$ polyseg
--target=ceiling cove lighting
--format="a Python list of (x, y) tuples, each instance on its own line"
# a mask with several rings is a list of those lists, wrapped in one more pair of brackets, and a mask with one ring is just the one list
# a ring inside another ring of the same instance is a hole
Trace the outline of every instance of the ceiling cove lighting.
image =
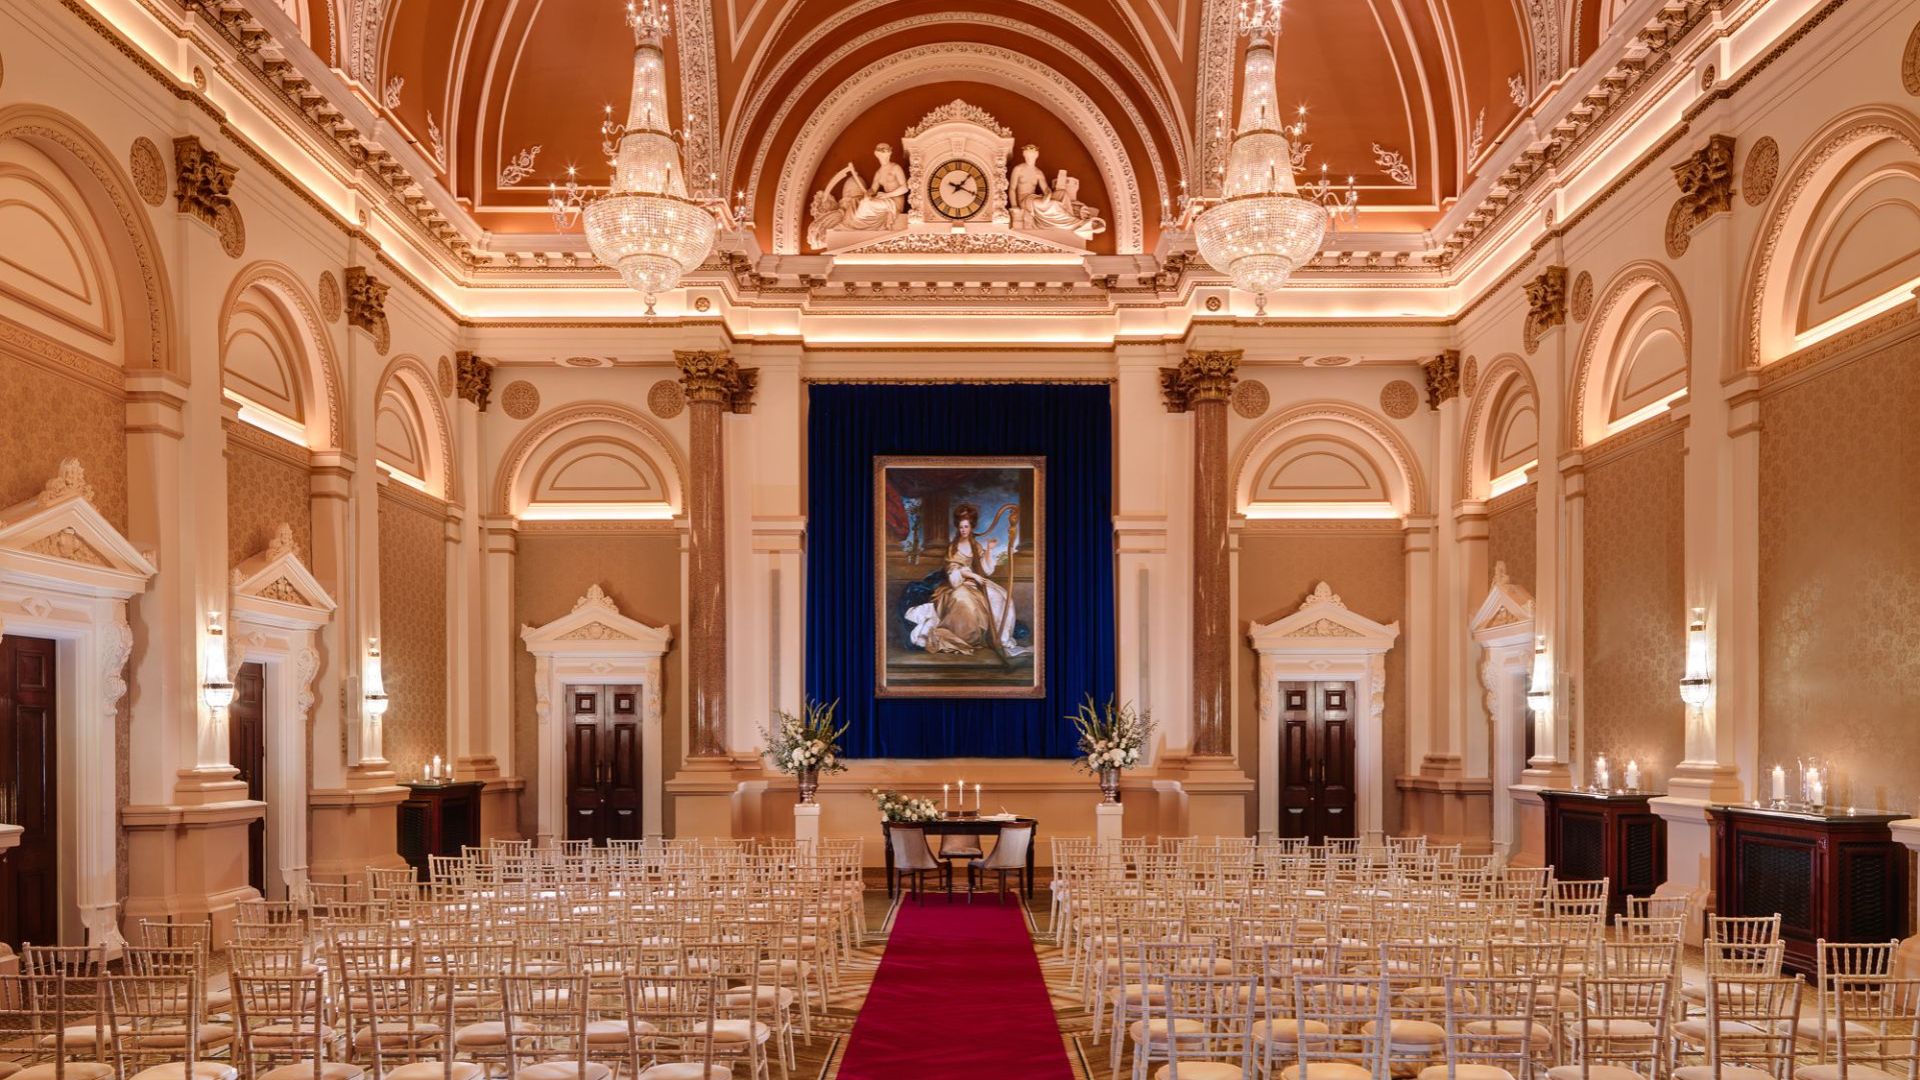
[(1294, 175), (1305, 168), (1305, 106), (1300, 107), (1293, 124), (1282, 123), (1277, 103), (1275, 43), (1280, 27), (1280, 0), (1247, 0), (1240, 9), (1239, 28), (1249, 38), (1239, 122), (1232, 139), (1219, 196), (1187, 200), (1185, 211), (1201, 257), (1216, 270), (1228, 275), (1236, 288), (1255, 294), (1258, 312), (1264, 315), (1266, 296), (1282, 287), (1294, 271), (1317, 255), (1329, 230), (1337, 223), (1357, 223), (1358, 196), (1351, 175), (1343, 187), (1332, 184), (1323, 163), (1321, 178), (1311, 185), (1298, 185)]

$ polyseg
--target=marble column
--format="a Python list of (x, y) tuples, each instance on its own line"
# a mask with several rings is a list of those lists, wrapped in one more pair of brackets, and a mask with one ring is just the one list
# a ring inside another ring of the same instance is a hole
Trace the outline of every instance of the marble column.
[(689, 723), (691, 756), (717, 759), (727, 754), (726, 665), (726, 549), (723, 415), (750, 411), (759, 370), (741, 367), (724, 351), (693, 350), (674, 353), (688, 405), (690, 464), (686, 497), (691, 547), (688, 573)]
[(1212, 349), (1190, 351), (1177, 367), (1161, 368), (1162, 392), (1169, 412), (1188, 412), (1193, 414), (1195, 471), (1193, 513), (1194, 561), (1193, 595), (1192, 710), (1193, 752), (1195, 757), (1231, 757), (1233, 753), (1230, 686), (1232, 640), (1228, 519), (1231, 512), (1227, 452), (1227, 407), (1243, 351)]

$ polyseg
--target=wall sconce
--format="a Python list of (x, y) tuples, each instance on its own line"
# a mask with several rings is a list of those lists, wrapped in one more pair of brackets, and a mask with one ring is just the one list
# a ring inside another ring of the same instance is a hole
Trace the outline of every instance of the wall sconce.
[(209, 611), (207, 618), (207, 635), (203, 665), (203, 699), (208, 708), (215, 711), (224, 710), (232, 704), (235, 696), (235, 686), (228, 676), (228, 661), (224, 632), (219, 611)]
[(365, 680), (364, 711), (368, 717), (378, 720), (388, 710), (389, 699), (385, 692), (381, 671), (380, 654), (377, 639), (369, 637), (369, 641)]
[(1710, 697), (1712, 682), (1708, 664), (1709, 644), (1704, 607), (1693, 607), (1687, 628), (1685, 670), (1679, 683), (1680, 697), (1689, 707), (1697, 709), (1703, 707)]
[(1553, 696), (1552, 675), (1546, 648), (1544, 635), (1537, 635), (1530, 683), (1526, 695), (1529, 707), (1536, 712), (1543, 712), (1550, 708)]

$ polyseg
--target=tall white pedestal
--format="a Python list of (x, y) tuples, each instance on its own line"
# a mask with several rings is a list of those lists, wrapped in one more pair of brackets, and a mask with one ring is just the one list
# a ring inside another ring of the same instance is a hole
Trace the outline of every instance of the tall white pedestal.
[(1121, 803), (1101, 803), (1096, 806), (1095, 840), (1098, 848), (1118, 848), (1121, 839), (1124, 811)]
[(794, 807), (794, 836), (800, 846), (816, 851), (819, 847), (821, 806), (817, 803), (811, 804), (796, 803)]

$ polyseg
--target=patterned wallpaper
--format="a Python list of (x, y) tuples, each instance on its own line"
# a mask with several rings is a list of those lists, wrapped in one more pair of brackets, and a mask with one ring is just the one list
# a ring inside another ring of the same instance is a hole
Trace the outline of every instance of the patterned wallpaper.
[(1402, 635), (1386, 656), (1387, 692), (1383, 726), (1383, 752), (1388, 774), (1383, 788), (1384, 824), (1389, 833), (1397, 831), (1400, 821), (1400, 794), (1392, 779), (1406, 772), (1406, 682), (1404, 656), (1409, 645), (1404, 616), (1405, 585), (1404, 540), (1401, 531), (1358, 532), (1354, 531), (1313, 532), (1301, 531), (1242, 533), (1238, 569), (1239, 602), (1234, 678), (1238, 685), (1238, 750), (1243, 769), (1252, 774), (1258, 767), (1258, 658), (1244, 634), (1251, 622), (1270, 622), (1296, 611), (1303, 599), (1324, 579), (1353, 611), (1382, 623), (1402, 622)]
[(674, 637), (663, 662), (663, 774), (670, 779), (677, 772), (685, 740), (682, 736), (681, 579), (679, 537), (669, 533), (521, 532), (515, 565), (515, 771), (527, 781), (520, 805), (523, 835), (533, 835), (537, 801), (537, 739), (533, 657), (518, 643), (518, 625), (540, 626), (571, 611), (575, 601), (594, 583), (600, 584), (624, 615), (651, 625), (669, 627)]
[(1761, 403), (1759, 589), (1761, 672), (1760, 768), (1815, 755), (1831, 761), (1838, 796), (1856, 806), (1920, 813), (1920, 740), (1913, 737), (1920, 710), (1920, 538), (1920, 424), (1920, 340), (1912, 340), (1766, 393)]
[(446, 755), (447, 708), (446, 691), (447, 654), (444, 520), (420, 506), (425, 496), (389, 494), (384, 484), (379, 501), (379, 569), (382, 672), (390, 704), (384, 719), (384, 752), (400, 778), (417, 777), (434, 754)]
[(1532, 594), (1537, 592), (1536, 579), (1537, 502), (1534, 497), (1535, 485), (1530, 483), (1491, 501), (1488, 519), (1488, 562), (1489, 574), (1495, 562), (1505, 561), (1512, 581)]
[(51, 372), (14, 356), (0, 355), (0, 430), (7, 433), (7, 447), (0, 454), (0, 509), (36, 496), (64, 457), (78, 457), (95, 492), (94, 506), (123, 534), (128, 528), (127, 454), (124, 427), (124, 407), (118, 395)]
[(1620, 770), (1628, 759), (1639, 760), (1648, 789), (1665, 791), (1665, 781), (1685, 756), (1685, 710), (1676, 690), (1684, 668), (1685, 629), (1683, 443), (1677, 428), (1589, 467), (1586, 479), (1584, 597), (1585, 672), (1583, 677), (1585, 737), (1576, 753), (1584, 763), (1605, 752)]
[[(312, 562), (311, 521), (307, 470), (236, 438), (229, 437), (227, 453), (229, 563), (236, 564), (266, 549), (280, 523), (292, 526), (296, 552), (303, 562)], [(247, 432), (246, 439), (269, 439), (264, 433)]]

